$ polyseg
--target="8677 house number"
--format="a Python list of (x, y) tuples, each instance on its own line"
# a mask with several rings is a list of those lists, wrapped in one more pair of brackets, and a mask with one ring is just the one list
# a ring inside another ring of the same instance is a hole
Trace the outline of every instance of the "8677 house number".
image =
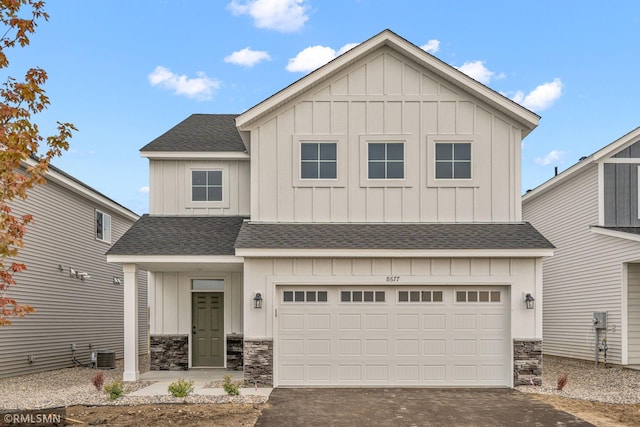
[(386, 282), (395, 283), (395, 282), (399, 282), (400, 278), (400, 276), (387, 276), (386, 278)]

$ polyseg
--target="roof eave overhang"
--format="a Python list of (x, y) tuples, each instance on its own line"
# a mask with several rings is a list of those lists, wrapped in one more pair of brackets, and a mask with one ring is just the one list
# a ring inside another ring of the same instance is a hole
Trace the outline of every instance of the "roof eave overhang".
[(107, 255), (107, 263), (131, 264), (152, 263), (179, 263), (183, 264), (198, 263), (210, 263), (214, 264), (219, 263), (243, 263), (244, 261), (243, 257), (231, 255)]
[(523, 138), (538, 125), (540, 116), (527, 109), (471, 78), (416, 46), (389, 30), (386, 30), (355, 47), (322, 67), (314, 71), (262, 102), (258, 104), (236, 118), (236, 125), (241, 130), (249, 130), (250, 124), (294, 98), (314, 87), (375, 49), (386, 46), (407, 55), (420, 64), (431, 70), (444, 79), (459, 87), (463, 88), (521, 124), (523, 128)]
[(491, 258), (532, 258), (553, 256), (554, 249), (486, 249), (413, 249), (409, 250), (387, 249), (284, 249), (262, 248), (236, 248), (236, 255), (242, 257), (271, 258), (294, 257), (350, 258), (474, 258), (478, 257)]
[(208, 151), (195, 151), (191, 152), (179, 151), (140, 151), (141, 157), (147, 158), (151, 160), (195, 160), (243, 160), (247, 161), (251, 159), (247, 152), (223, 151), (212, 152)]
[(590, 230), (592, 233), (618, 238), (634, 241), (640, 242), (640, 234), (628, 233), (617, 230), (613, 230), (596, 226), (590, 226)]

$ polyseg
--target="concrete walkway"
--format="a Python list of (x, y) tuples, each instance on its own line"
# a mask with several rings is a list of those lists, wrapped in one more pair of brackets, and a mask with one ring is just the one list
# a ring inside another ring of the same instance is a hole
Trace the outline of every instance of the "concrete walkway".
[[(205, 387), (209, 384), (214, 382), (223, 381), (225, 375), (231, 375), (232, 381), (237, 382), (243, 380), (243, 371), (229, 371), (222, 369), (193, 369), (188, 371), (150, 371), (140, 375), (140, 381), (153, 381), (154, 383), (129, 394), (131, 396), (157, 396), (170, 395), (168, 388), (170, 384), (180, 379), (193, 380), (194, 384), (194, 395), (201, 395), (214, 396), (227, 394), (222, 387)], [(256, 395), (269, 397), (273, 388), (255, 387), (247, 386), (240, 389), (240, 396)]]

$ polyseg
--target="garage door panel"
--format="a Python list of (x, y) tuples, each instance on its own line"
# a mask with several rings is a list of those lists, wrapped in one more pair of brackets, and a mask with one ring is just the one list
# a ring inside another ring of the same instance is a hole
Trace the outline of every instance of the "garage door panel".
[[(440, 287), (436, 290), (442, 294), (438, 302), (411, 300), (411, 291), (405, 301), (397, 301), (397, 287), (383, 287), (386, 296), (381, 303), (360, 301), (341, 301), (341, 288), (329, 289), (327, 302), (279, 303), (276, 322), (278, 328), (275, 346), (277, 384), (283, 386), (329, 386), (333, 385), (350, 386), (366, 385), (373, 386), (401, 385), (456, 386), (495, 386), (508, 385), (510, 370), (506, 354), (510, 354), (507, 337), (508, 316), (505, 303), (479, 302), (481, 286), (464, 288), (468, 299), (476, 288), (477, 300), (455, 302), (455, 290)], [(421, 291), (421, 298), (432, 297), (434, 293)], [(359, 295), (351, 286), (351, 295)], [(501, 295), (502, 301), (508, 300), (507, 295)], [(301, 288), (306, 291), (315, 287)], [(363, 294), (368, 288), (361, 288)]]

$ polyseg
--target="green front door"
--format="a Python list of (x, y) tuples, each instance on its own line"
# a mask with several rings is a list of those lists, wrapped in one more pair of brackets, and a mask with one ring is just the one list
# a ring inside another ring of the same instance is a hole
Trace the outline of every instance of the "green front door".
[(192, 367), (220, 367), (224, 366), (224, 294), (220, 292), (197, 292), (192, 294)]

